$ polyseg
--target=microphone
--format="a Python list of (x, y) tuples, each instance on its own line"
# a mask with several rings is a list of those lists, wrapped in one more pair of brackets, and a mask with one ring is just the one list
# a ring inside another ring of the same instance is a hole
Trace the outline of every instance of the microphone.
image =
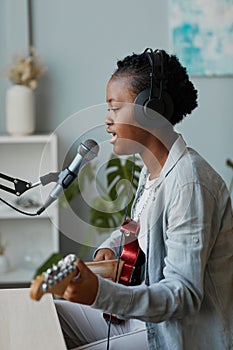
[(99, 151), (99, 147), (97, 143), (93, 139), (89, 139), (79, 145), (77, 154), (69, 166), (60, 172), (57, 183), (56, 184), (50, 193), (43, 207), (42, 207), (37, 211), (37, 215), (39, 215), (58, 198), (63, 193), (64, 189), (68, 188), (77, 176), (80, 169), (89, 161), (93, 159), (97, 156)]

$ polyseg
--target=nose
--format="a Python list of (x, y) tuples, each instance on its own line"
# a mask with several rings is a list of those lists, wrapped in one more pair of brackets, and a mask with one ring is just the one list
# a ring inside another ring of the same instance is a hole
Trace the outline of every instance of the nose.
[(105, 119), (105, 124), (108, 126), (113, 124), (113, 120), (111, 116), (110, 117), (110, 112), (109, 112)]

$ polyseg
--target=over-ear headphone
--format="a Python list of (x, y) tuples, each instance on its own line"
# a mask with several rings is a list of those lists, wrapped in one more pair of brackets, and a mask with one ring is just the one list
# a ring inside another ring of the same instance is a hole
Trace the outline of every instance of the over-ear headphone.
[(155, 112), (159, 113), (160, 117), (163, 116), (169, 121), (172, 116), (174, 108), (172, 99), (168, 92), (164, 91), (164, 71), (163, 52), (159, 50), (154, 51), (148, 47), (144, 52), (147, 56), (150, 64), (151, 69), (150, 76), (150, 87), (140, 92), (137, 96), (134, 102), (135, 106), (134, 111), (134, 115), (137, 122), (142, 125), (146, 127), (157, 127), (156, 113)]

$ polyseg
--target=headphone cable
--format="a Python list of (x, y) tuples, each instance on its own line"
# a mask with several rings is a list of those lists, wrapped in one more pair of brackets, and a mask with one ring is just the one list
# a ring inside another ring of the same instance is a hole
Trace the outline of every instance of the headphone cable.
[[(133, 154), (133, 161), (131, 177), (130, 184), (127, 196), (127, 205), (126, 205), (123, 219), (123, 223), (127, 218), (128, 210), (129, 209), (130, 197), (131, 192), (133, 187), (133, 183), (135, 172), (135, 154)], [(123, 240), (124, 234), (125, 233), (121, 232), (121, 236), (120, 243), (117, 256), (117, 265), (115, 277), (114, 283), (115, 281), (117, 284), (117, 279), (119, 270), (120, 262), (120, 258), (122, 250)], [(111, 313), (108, 321), (108, 325), (107, 344), (107, 349), (105, 350), (109, 350), (110, 342), (110, 336), (112, 320), (112, 315)]]

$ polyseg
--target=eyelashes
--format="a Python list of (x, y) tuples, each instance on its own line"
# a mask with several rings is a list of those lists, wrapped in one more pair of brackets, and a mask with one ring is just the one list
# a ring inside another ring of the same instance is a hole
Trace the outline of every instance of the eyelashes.
[(118, 107), (112, 107), (107, 109), (108, 112), (112, 111), (115, 112), (121, 108)]
[(110, 106), (107, 110), (108, 112), (113, 111), (119, 111), (117, 110), (121, 108), (119, 107), (111, 107), (110, 109)]

